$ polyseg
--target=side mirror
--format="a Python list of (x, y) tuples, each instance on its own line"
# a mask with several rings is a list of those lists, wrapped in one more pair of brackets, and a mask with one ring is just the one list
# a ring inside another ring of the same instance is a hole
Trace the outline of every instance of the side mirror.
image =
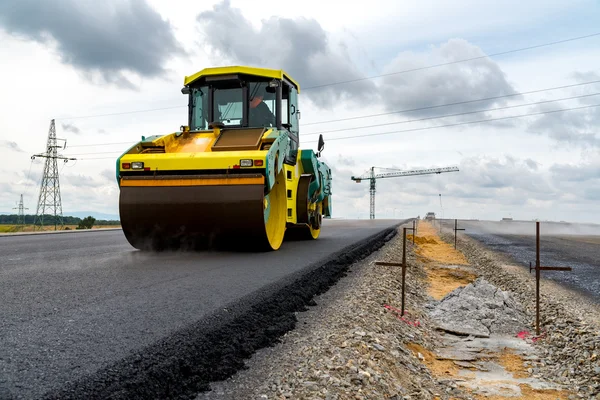
[(322, 151), (324, 147), (324, 142), (323, 135), (321, 134), (319, 135), (318, 146), (317, 157), (320, 157)]
[(189, 94), (190, 92), (190, 88), (186, 86), (187, 87), (183, 87), (181, 90), (181, 93), (184, 94)]

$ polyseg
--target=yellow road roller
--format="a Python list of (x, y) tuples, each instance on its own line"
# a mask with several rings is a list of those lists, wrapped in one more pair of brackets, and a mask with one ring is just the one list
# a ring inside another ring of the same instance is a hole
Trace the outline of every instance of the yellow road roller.
[(222, 245), (259, 251), (278, 250), (286, 238), (315, 240), (319, 237), (323, 218), (331, 217), (331, 202), (332, 178), (330, 168), (319, 159), (324, 146), (323, 137), (319, 137), (317, 151), (299, 148), (299, 84), (283, 70), (238, 66), (205, 68), (185, 79), (181, 92), (188, 97), (187, 125), (182, 125), (175, 133), (144, 137), (118, 158), (116, 172), (119, 189), (119, 209), (122, 228), (129, 243), (137, 249), (155, 251), (175, 248)]

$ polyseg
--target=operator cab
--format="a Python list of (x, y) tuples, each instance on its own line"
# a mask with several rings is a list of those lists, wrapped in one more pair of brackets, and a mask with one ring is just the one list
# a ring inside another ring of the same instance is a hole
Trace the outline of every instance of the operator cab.
[[(298, 95), (299, 86), (281, 71), (242, 67), (238, 67), (234, 73), (219, 72), (217, 68), (201, 71), (187, 83), (181, 92), (189, 95), (188, 112), (188, 124), (190, 132), (210, 130), (214, 125), (229, 130), (237, 129), (260, 128), (287, 129), (297, 150), (299, 126)], [(263, 72), (263, 74), (251, 73), (255, 71)]]

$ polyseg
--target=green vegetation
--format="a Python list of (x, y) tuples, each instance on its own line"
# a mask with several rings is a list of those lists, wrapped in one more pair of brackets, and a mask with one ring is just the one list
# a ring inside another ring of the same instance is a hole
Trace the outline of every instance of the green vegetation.
[(93, 226), (96, 220), (96, 219), (91, 216), (88, 216), (81, 221), (76, 229), (92, 229)]
[(16, 227), (15, 225), (0, 225), (0, 233), (6, 233), (15, 232), (17, 228)]
[[(0, 225), (16, 225), (18, 221), (18, 215), (15, 214), (11, 215), (0, 215)], [(101, 226), (105, 226), (110, 225), (119, 226), (121, 221), (117, 220), (94, 220), (91, 225)], [(73, 225), (78, 226), (84, 219), (76, 217), (68, 216), (64, 216), (63, 221), (65, 225)], [(54, 225), (54, 216), (50, 215), (44, 215), (44, 225)], [(35, 215), (25, 215), (25, 225), (32, 225), (34, 221)], [(85, 217), (88, 218), (94, 218), (92, 217)]]

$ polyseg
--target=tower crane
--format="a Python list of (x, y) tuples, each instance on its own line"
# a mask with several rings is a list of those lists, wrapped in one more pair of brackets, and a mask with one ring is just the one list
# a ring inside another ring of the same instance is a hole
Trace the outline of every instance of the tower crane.
[[(400, 170), (388, 168), (376, 167), (373, 166), (368, 173), (358, 177), (352, 176), (351, 179), (359, 183), (363, 180), (370, 180), (370, 219), (375, 219), (375, 203), (376, 181), (378, 179), (384, 178), (399, 177), (421, 175), (446, 173), (447, 172), (454, 172), (459, 171), (458, 166), (412, 170)], [(375, 174), (375, 168), (384, 169), (384, 170), (393, 171), (384, 173)]]

